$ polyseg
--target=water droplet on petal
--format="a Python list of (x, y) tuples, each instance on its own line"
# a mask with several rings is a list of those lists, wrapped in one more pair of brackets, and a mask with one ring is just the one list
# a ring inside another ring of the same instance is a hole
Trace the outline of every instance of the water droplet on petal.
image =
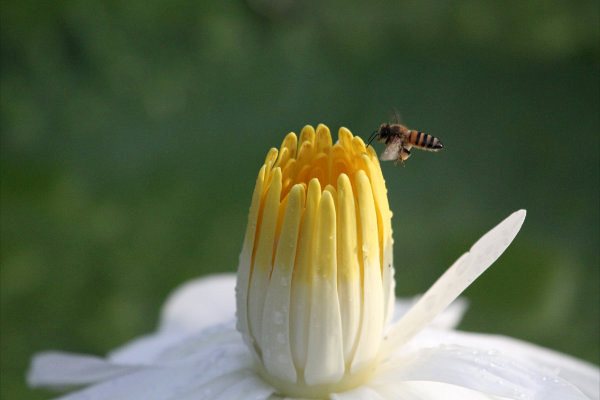
[(285, 344), (286, 342), (285, 335), (282, 333), (278, 333), (276, 337), (277, 337), (277, 341), (281, 344)]
[(276, 311), (273, 315), (273, 320), (274, 324), (280, 325), (283, 324), (283, 313)]

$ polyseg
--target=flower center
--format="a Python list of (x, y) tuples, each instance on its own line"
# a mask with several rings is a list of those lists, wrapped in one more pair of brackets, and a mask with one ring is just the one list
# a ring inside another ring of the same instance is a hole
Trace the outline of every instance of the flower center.
[(366, 380), (375, 368), (384, 326), (392, 312), (394, 297), (391, 218), (384, 181), (375, 152), (344, 128), (340, 129), (338, 142), (334, 146), (327, 126), (319, 125), (316, 131), (308, 126), (302, 130), (299, 143), (294, 133), (287, 134), (279, 151), (271, 148), (259, 173), (249, 213), (248, 225), (239, 263), (237, 293), (238, 327), (255, 358), (258, 370), (264, 378), (287, 396), (316, 397), (358, 386)]

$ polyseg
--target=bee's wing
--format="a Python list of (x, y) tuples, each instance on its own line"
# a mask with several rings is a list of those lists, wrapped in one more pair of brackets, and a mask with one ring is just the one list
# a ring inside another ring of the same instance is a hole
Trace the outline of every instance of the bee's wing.
[(396, 160), (398, 159), (400, 150), (401, 150), (402, 142), (401, 138), (397, 137), (392, 140), (389, 144), (387, 144), (385, 149), (380, 156), (380, 160), (385, 161)]
[(397, 124), (401, 124), (402, 120), (401, 116), (399, 112), (396, 108), (393, 108), (391, 112), (390, 120), (394, 122), (393, 123)]

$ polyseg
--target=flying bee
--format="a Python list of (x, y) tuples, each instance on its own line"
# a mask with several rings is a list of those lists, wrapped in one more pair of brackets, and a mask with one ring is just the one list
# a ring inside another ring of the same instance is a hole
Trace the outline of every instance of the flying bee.
[(385, 143), (386, 147), (382, 154), (380, 155), (380, 159), (384, 161), (393, 160), (403, 163), (410, 157), (412, 147), (427, 151), (437, 152), (443, 148), (441, 141), (437, 138), (424, 132), (409, 129), (405, 126), (400, 124), (394, 124), (384, 123), (376, 130), (370, 136), (367, 146), (375, 139), (379, 142)]

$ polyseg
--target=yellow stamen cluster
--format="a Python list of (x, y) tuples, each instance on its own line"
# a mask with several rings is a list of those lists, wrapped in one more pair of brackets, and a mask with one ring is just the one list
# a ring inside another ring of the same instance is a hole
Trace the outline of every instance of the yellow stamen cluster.
[(237, 292), (238, 326), (255, 358), (257, 366), (264, 378), (287, 395), (310, 397), (358, 386), (372, 371), (376, 363), (384, 326), (392, 311), (394, 295), (391, 218), (385, 185), (375, 152), (344, 128), (340, 128), (337, 143), (333, 144), (329, 129), (320, 124), (316, 131), (309, 125), (302, 130), (299, 141), (293, 132), (287, 135), (279, 149), (270, 149), (258, 176), (249, 214), (248, 225), (239, 264)]

